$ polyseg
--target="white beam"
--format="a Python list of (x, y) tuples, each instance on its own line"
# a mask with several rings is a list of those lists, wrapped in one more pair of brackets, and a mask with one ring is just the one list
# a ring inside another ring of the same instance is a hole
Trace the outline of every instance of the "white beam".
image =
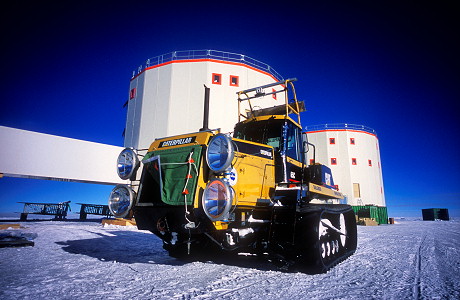
[(51, 180), (106, 184), (112, 185), (120, 183), (128, 183), (119, 178), (116, 171), (116, 159), (123, 148), (121, 147), (85, 141), (35, 132), (0, 126), (0, 174), (4, 176), (13, 177), (33, 178)]

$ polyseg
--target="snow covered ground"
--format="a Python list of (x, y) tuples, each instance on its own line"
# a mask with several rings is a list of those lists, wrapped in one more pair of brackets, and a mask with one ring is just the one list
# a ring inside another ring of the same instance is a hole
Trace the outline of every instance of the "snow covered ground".
[(359, 239), (357, 253), (325, 274), (316, 275), (280, 272), (269, 263), (253, 257), (240, 257), (236, 260), (199, 262), (183, 262), (169, 257), (162, 248), (160, 240), (148, 232), (138, 230), (134, 227), (103, 226), (97, 222), (74, 222), (46, 221), (21, 223), (27, 228), (9, 230), (35, 237), (35, 247), (9, 248), (0, 248), (0, 299), (257, 299), (261, 298), (270, 299), (460, 299), (460, 221), (441, 222), (398, 220), (398, 224), (374, 227), (358, 227)]

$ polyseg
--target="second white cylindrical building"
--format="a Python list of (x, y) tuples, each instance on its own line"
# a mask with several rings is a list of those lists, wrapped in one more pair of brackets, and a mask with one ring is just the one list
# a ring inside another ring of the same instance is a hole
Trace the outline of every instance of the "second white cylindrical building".
[[(315, 162), (329, 166), (332, 172), (335, 184), (339, 190), (346, 195), (348, 204), (356, 206), (359, 205), (367, 205), (386, 206), (385, 201), (379, 143), (376, 132), (372, 129), (368, 127), (360, 125), (342, 124), (326, 124), (320, 125), (308, 126), (306, 129), (308, 141), (316, 146), (316, 153)], [(308, 151), (307, 158), (309, 163), (313, 163), (313, 151)]]

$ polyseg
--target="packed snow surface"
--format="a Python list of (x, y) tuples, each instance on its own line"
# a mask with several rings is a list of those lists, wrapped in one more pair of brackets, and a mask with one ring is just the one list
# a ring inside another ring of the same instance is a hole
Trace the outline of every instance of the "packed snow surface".
[(7, 230), (34, 238), (35, 247), (0, 248), (0, 299), (260, 299), (460, 299), (460, 221), (441, 222), (400, 220), (398, 224), (373, 227), (358, 227), (358, 248), (355, 254), (325, 274), (313, 275), (283, 272), (267, 262), (251, 256), (241, 256), (225, 260), (186, 262), (170, 258), (162, 248), (161, 241), (149, 232), (138, 230), (134, 227), (104, 226), (96, 222), (72, 222), (46, 221), (21, 223), (25, 228)]

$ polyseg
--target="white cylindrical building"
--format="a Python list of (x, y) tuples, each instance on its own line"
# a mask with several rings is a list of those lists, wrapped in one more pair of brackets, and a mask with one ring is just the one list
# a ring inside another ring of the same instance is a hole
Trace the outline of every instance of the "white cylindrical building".
[[(268, 65), (244, 55), (212, 50), (192, 50), (190, 51), (178, 51), (155, 57), (150, 59), (135, 72), (130, 82), (129, 98), (127, 102), (128, 109), (125, 132), (125, 147), (142, 148), (148, 148), (154, 139), (164, 137), (198, 131), (203, 126), (204, 96), (204, 84), (210, 89), (209, 128), (214, 129), (220, 128), (222, 132), (231, 132), (238, 121), (238, 109), (237, 92), (243, 90), (276, 82), (283, 79), (275, 70)], [(269, 95), (252, 100), (252, 105), (262, 108), (274, 106), (284, 103), (284, 92), (274, 95)], [(270, 88), (266, 93), (272, 92)]]
[[(330, 166), (335, 184), (339, 191), (346, 195), (348, 204), (355, 206), (371, 205), (380, 206), (386, 206), (384, 190), (378, 137), (375, 131), (368, 127), (360, 125), (342, 124), (327, 124), (323, 125), (306, 126), (306, 131), (309, 143), (315, 144), (316, 152), (315, 162)], [(313, 151), (309, 151), (307, 155), (307, 162), (313, 163)]]

